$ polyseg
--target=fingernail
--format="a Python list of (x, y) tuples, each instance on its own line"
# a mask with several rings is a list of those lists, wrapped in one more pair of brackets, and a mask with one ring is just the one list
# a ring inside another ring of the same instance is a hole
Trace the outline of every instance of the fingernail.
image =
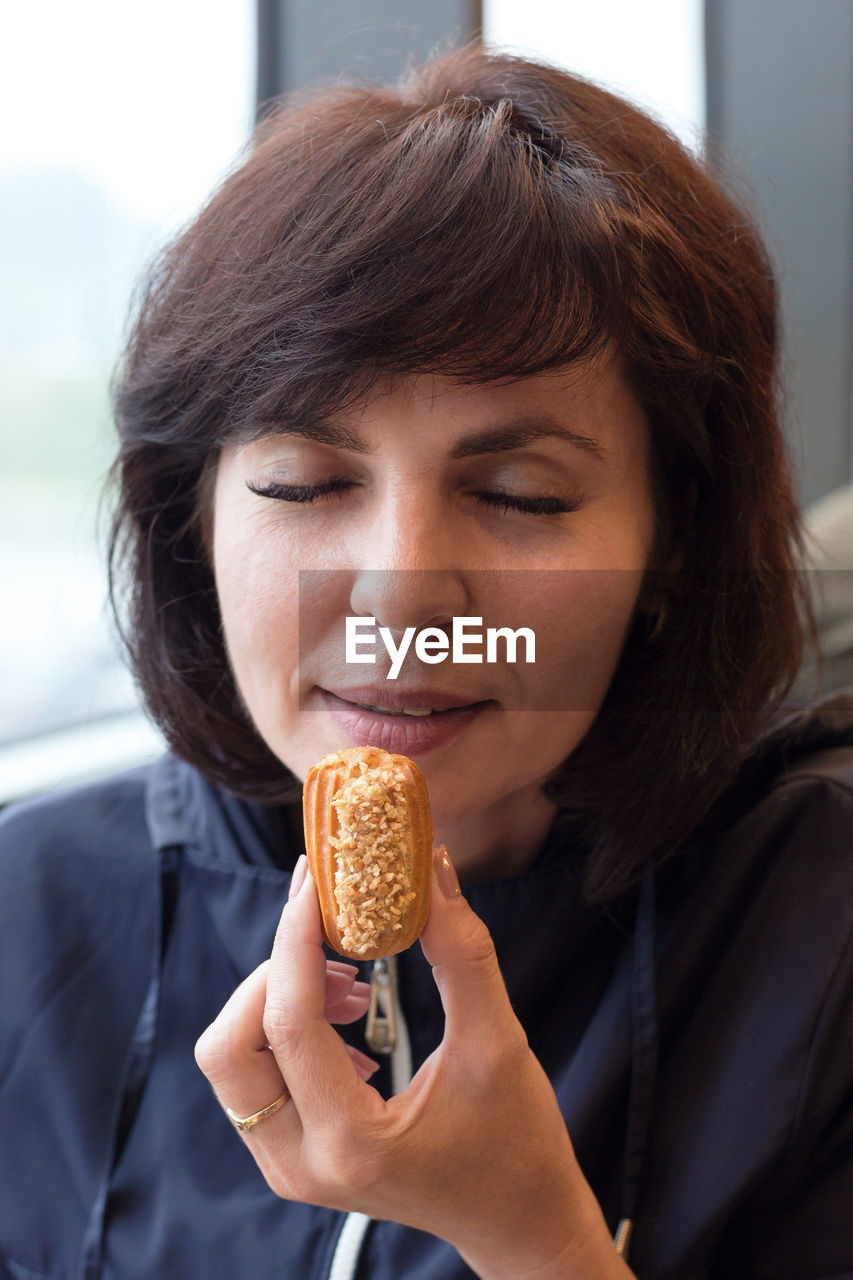
[(307, 858), (305, 854), (301, 854), (294, 868), (291, 879), (288, 895), (289, 900), (295, 897), (299, 891), (305, 879), (307, 870)]
[(441, 845), (434, 853), (434, 866), (439, 886), (444, 897), (448, 899), (454, 899), (462, 896), (458, 878), (445, 846)]
[(367, 1081), (379, 1068), (379, 1063), (372, 1059), (362, 1052), (354, 1047), (347, 1045), (347, 1050), (352, 1060), (357, 1073), (363, 1081)]

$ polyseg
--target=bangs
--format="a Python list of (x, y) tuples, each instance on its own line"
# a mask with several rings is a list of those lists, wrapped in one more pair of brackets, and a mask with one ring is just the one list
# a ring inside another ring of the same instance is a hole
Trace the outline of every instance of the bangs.
[[(228, 245), (203, 255), (217, 264), (206, 286), (234, 293), (227, 311), (218, 297), (217, 313), (230, 315), (229, 333), (219, 335), (217, 358), (229, 388), (226, 416), (229, 440), (267, 432), (284, 421), (317, 421), (365, 394), (376, 379), (395, 373), (434, 372), (476, 382), (521, 377), (591, 357), (619, 338), (630, 308), (624, 240), (625, 200), (588, 152), (551, 132), (540, 120), (526, 121), (509, 99), (485, 106), (477, 100), (457, 99), (415, 113), (397, 97), (348, 92), (313, 117), (310, 137), (300, 136), (301, 164), (294, 161), (294, 138), (273, 121), (237, 182), (242, 182), (254, 233), (245, 233), (234, 246), (240, 261), (228, 261)], [(288, 180), (288, 193), (269, 191), (279, 155)], [(347, 115), (347, 153), (334, 145), (339, 115)]]

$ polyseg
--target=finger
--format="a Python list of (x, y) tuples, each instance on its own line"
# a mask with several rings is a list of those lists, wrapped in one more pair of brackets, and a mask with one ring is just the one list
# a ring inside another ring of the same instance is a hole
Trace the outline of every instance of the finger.
[[(325, 959), (325, 1016), (329, 1021), (344, 1022), (353, 1021), (365, 1012), (369, 1001), (369, 987), (365, 983), (357, 982), (358, 966), (343, 960)], [(298, 860), (291, 879), (288, 902), (296, 897), (305, 882), (308, 872), (307, 858), (303, 853)], [(350, 996), (357, 997), (354, 1001), (346, 1000)], [(364, 1001), (364, 1007), (360, 1008), (360, 1001)]]
[(315, 886), (310, 874), (306, 874), (294, 897), (289, 899), (279, 923), (268, 972), (264, 1024), (265, 1033), (302, 1118), (324, 1119), (336, 1114), (349, 1103), (355, 1104), (354, 1091), (361, 1091), (362, 1083), (342, 1040), (326, 1019), (326, 959), (323, 947), (323, 930)]
[(237, 988), (212, 1024), (202, 1034), (195, 1047), (195, 1057), (198, 1065), (211, 1084), (222, 1106), (229, 1107), (238, 1116), (250, 1116), (271, 1103), (287, 1091), (283, 1076), (269, 1047), (263, 1028), (263, 1019), (269, 962), (264, 962)]
[(352, 991), (356, 980), (356, 970), (336, 966), (336, 961), (326, 961), (325, 985), (326, 999), (327, 1003), (344, 998)]
[[(197, 1061), (211, 1083), (222, 1106), (240, 1117), (252, 1115), (274, 1100), (268, 1096), (271, 1088), (277, 1088), (276, 1099), (287, 1089), (268, 1045), (263, 1026), (263, 1017), (269, 961), (264, 961), (234, 992), (215, 1021), (200, 1038), (196, 1047)], [(326, 984), (327, 1007), (331, 1002), (340, 1021), (348, 1021), (364, 1014), (369, 992), (368, 984), (354, 981), (357, 967), (340, 962), (327, 961)], [(347, 1045), (347, 1050), (356, 1071), (362, 1080), (368, 1080), (380, 1065), (355, 1048)]]
[(353, 1046), (347, 1045), (347, 1051), (358, 1074), (362, 1080), (367, 1081), (379, 1068), (380, 1064)]
[(326, 1017), (329, 1022), (338, 1025), (349, 1024), (358, 1020), (366, 1014), (369, 1004), (369, 988), (367, 984), (359, 983), (356, 990), (344, 999), (330, 1006), (327, 1002), (326, 1011)]
[(351, 1022), (365, 1013), (369, 1002), (369, 987), (366, 983), (356, 981), (357, 969), (353, 966), (341, 964), (331, 960), (326, 962), (325, 993), (325, 1017), (331, 1022)]
[[(351, 967), (342, 961), (327, 960), (324, 949), (324, 935), (319, 903), (305, 855), (301, 855), (292, 879), (290, 895), (280, 918), (273, 946), (268, 977), (268, 997), (270, 993), (269, 984), (272, 979), (272, 995), (277, 996), (281, 990), (286, 990), (289, 1002), (288, 1007), (296, 1018), (325, 1021), (326, 980), (337, 981), (333, 975), (346, 974)], [(282, 982), (282, 968), (287, 970), (287, 983)]]
[(486, 925), (472, 910), (461, 893), (456, 875), (446, 849), (433, 849), (432, 890), (430, 915), (420, 940), (425, 957), (431, 965), (445, 1012), (448, 1031), (452, 1033), (463, 1024), (468, 1036), (481, 1032), (490, 1038), (494, 1036), (495, 1028), (508, 1017), (514, 1019), (492, 940)]
[[(263, 1013), (269, 960), (265, 961), (235, 989), (217, 1019), (217, 1035), (224, 1029), (225, 1023), (220, 1023), (220, 1019), (226, 1019), (231, 1033), (245, 1037), (244, 1048), (247, 1053), (267, 1050), (269, 1046), (263, 1028)], [(369, 984), (354, 980), (358, 970), (356, 966), (327, 959), (325, 985), (325, 1006), (328, 1019), (342, 1024), (354, 1021), (365, 1013), (369, 1002)], [(252, 1022), (257, 1013), (257, 1023)], [(201, 1039), (205, 1040), (206, 1032)]]

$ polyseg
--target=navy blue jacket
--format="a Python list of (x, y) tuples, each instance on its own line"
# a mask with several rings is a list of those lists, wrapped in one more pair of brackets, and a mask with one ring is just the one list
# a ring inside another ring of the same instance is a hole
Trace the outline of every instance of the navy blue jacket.
[[(850, 703), (835, 702), (820, 715), (789, 721), (751, 759), (715, 822), (643, 888), (604, 908), (584, 905), (577, 890), (580, 852), (556, 823), (536, 864), (522, 876), (466, 887), (466, 896), (492, 932), (514, 1006), (556, 1091), (582, 1166), (613, 1228), (628, 1207), (636, 1223), (630, 1261), (641, 1280), (834, 1280), (853, 1276), (853, 744)], [(275, 1198), (193, 1062), (193, 1044), (241, 978), (267, 956), (302, 839), (292, 813), (239, 802), (169, 755), (155, 765), (87, 788), (10, 809), (0, 824), (0, 1276), (5, 1280), (244, 1280), (319, 1280), (329, 1274), (344, 1215)], [(394, 1223), (371, 1223), (350, 1273), (359, 1280), (459, 1280), (472, 1274), (447, 1244)], [(398, 981), (416, 1068), (443, 1032), (441, 1010), (428, 968), (417, 946), (400, 958)], [(361, 1044), (359, 1025), (344, 1034)], [(377, 1087), (391, 1088), (385, 1067)]]

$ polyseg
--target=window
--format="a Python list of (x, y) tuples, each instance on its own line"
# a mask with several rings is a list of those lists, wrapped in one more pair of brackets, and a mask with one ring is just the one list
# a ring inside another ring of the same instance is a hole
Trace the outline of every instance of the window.
[(113, 638), (105, 604), (103, 518), (98, 532), (98, 502), (113, 449), (107, 383), (120, 346), (132, 288), (143, 265), (200, 204), (247, 138), (254, 112), (255, 7), (251, 0), (147, 0), (145, 5), (115, 4), (113, 0), (46, 0), (38, 5), (17, 5), (6, 14), (0, 81), (5, 129), (0, 140), (0, 255), (4, 285), (0, 293), (0, 545), (4, 605), (0, 641), (0, 801), (99, 767), (99, 754), (113, 766), (157, 740), (144, 726)]
[(610, 0), (596, 5), (580, 0), (483, 0), (483, 28), (486, 41), (561, 65), (618, 92), (658, 118), (690, 146), (698, 150), (705, 118), (703, 0)]

